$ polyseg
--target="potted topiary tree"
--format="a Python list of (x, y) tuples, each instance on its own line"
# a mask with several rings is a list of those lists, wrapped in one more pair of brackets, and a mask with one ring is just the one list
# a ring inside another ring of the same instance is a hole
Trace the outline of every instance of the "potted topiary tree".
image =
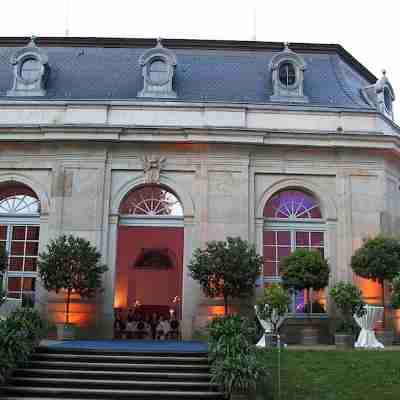
[(383, 328), (382, 332), (378, 333), (378, 340), (382, 341), (384, 345), (389, 345), (393, 344), (394, 334), (393, 329), (388, 329), (387, 323), (385, 295), (385, 282), (391, 282), (400, 272), (400, 240), (393, 238), (379, 235), (376, 237), (365, 240), (363, 244), (353, 255), (351, 261), (351, 267), (356, 274), (364, 278), (378, 282), (381, 288), (381, 303), (384, 308), (383, 317)]
[(274, 343), (274, 339), (279, 332), (279, 325), (281, 322), (283, 317), (287, 314), (289, 305), (291, 301), (290, 295), (287, 292), (280, 284), (272, 284), (266, 288), (265, 288), (263, 297), (259, 299), (256, 305), (257, 317), (262, 320), (267, 322), (271, 327), (271, 340), (265, 340), (270, 343)]
[(394, 308), (399, 309), (400, 309), (400, 274), (393, 279), (392, 284), (392, 296), (391, 301)]
[(259, 277), (263, 262), (262, 257), (258, 255), (254, 247), (247, 242), (238, 237), (234, 238), (228, 237), (226, 241), (212, 241), (207, 243), (205, 249), (196, 249), (188, 268), (193, 279), (199, 282), (205, 294), (210, 297), (223, 297), (225, 310), (225, 314), (228, 314), (229, 306), (229, 300), (232, 298), (239, 298), (248, 296), (252, 294), (255, 286), (255, 281)]
[(360, 317), (365, 314), (364, 303), (360, 289), (352, 283), (344, 282), (339, 282), (331, 288), (329, 293), (340, 311), (342, 319), (335, 333), (335, 346), (342, 348), (348, 348), (353, 347), (354, 338), (357, 328), (353, 316), (356, 315)]
[(295, 291), (306, 290), (306, 306), (308, 317), (308, 325), (302, 331), (302, 344), (316, 344), (318, 340), (318, 332), (317, 328), (311, 325), (311, 302), (310, 289), (316, 290), (320, 290), (324, 288), (328, 285), (330, 272), (327, 260), (323, 257), (319, 251), (311, 249), (302, 248), (298, 248), (288, 256), (282, 259), (280, 266), (282, 282), (284, 287), (291, 289)]
[(93, 297), (101, 286), (101, 275), (107, 270), (106, 266), (100, 263), (101, 255), (90, 242), (82, 238), (63, 235), (49, 242), (45, 252), (40, 253), (38, 261), (38, 271), (43, 284), (46, 290), (58, 293), (62, 290), (66, 291), (65, 302), (65, 321), (61, 324), (57, 324), (58, 339), (71, 339), (75, 337), (75, 326), (70, 323), (70, 311), (71, 295), (74, 293), (85, 299)]

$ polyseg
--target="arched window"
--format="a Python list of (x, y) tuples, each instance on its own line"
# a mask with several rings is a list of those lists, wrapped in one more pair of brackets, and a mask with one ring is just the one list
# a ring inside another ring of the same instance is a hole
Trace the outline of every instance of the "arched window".
[(161, 217), (170, 216), (179, 217), (183, 216), (183, 209), (181, 204), (176, 195), (161, 186), (155, 185), (146, 185), (139, 188), (128, 193), (122, 202), (120, 208), (120, 214), (125, 215), (129, 214), (135, 216), (144, 217), (148, 216), (153, 217)]
[(36, 195), (30, 188), (25, 185), (13, 182), (0, 185), (0, 243), (6, 248), (8, 255), (8, 265), (4, 279), (8, 297), (13, 298), (20, 299), (24, 296), (28, 296), (33, 299), (36, 285), (37, 269), (36, 267), (39, 247), (39, 229), (40, 203)]
[(283, 62), (279, 67), (279, 78), (280, 82), (284, 87), (288, 87), (294, 85), (296, 81), (296, 72), (293, 63), (289, 62)]
[[(283, 257), (287, 256), (296, 248), (305, 248), (319, 250), (324, 256), (325, 238), (325, 226), (319, 202), (313, 195), (303, 190), (295, 188), (283, 190), (278, 192), (271, 197), (266, 204), (264, 210), (264, 236), (263, 240), (264, 254), (264, 280), (266, 284), (280, 280), (280, 274), (279, 265)], [(292, 308), (292, 312), (305, 312), (309, 306), (305, 304), (305, 297), (303, 292), (294, 294)], [(312, 305), (313, 312), (324, 312), (325, 306), (325, 302), (323, 292), (313, 293), (314, 300)]]

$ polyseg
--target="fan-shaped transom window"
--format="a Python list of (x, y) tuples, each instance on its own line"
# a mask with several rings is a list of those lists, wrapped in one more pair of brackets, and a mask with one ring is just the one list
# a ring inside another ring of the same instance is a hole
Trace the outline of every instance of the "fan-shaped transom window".
[(279, 67), (279, 80), (282, 85), (286, 87), (288, 87), (294, 85), (296, 80), (296, 72), (293, 64), (289, 62), (283, 62)]
[(300, 190), (292, 189), (280, 191), (269, 199), (264, 209), (264, 217), (269, 218), (287, 219), (291, 220), (304, 219), (321, 219), (322, 215), (319, 203), (315, 197)]
[(128, 194), (122, 202), (120, 208), (120, 214), (128, 214), (143, 217), (149, 216), (154, 217), (172, 216), (179, 217), (183, 216), (183, 209), (181, 204), (176, 195), (160, 186), (154, 185), (148, 185), (132, 191)]
[(39, 214), (39, 202), (37, 198), (32, 197), (28, 195), (13, 195), (0, 200), (0, 215), (9, 214), (15, 214), (19, 215), (30, 214)]

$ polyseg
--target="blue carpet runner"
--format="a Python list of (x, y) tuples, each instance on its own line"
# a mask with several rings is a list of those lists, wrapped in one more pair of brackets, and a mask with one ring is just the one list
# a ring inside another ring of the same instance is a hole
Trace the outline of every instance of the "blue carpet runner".
[(49, 347), (59, 348), (80, 349), (117, 350), (125, 350), (141, 352), (190, 352), (194, 353), (197, 352), (202, 353), (208, 350), (207, 344), (197, 341), (165, 341), (131, 340), (72, 340), (70, 341), (63, 341), (51, 344), (50, 343)]

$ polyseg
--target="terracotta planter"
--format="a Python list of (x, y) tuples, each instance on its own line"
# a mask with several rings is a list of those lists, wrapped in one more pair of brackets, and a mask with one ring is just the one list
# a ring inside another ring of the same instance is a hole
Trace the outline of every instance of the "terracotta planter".
[(301, 331), (301, 344), (309, 346), (316, 345), (318, 344), (318, 334), (319, 332), (317, 327), (307, 326), (309, 327), (304, 327)]
[(341, 333), (337, 333), (334, 335), (335, 343), (336, 347), (339, 349), (349, 349), (353, 348), (354, 344), (354, 339), (352, 334)]
[(63, 323), (61, 324), (57, 324), (57, 339), (60, 340), (74, 340), (75, 338), (75, 334), (76, 326), (73, 324), (67, 324)]

